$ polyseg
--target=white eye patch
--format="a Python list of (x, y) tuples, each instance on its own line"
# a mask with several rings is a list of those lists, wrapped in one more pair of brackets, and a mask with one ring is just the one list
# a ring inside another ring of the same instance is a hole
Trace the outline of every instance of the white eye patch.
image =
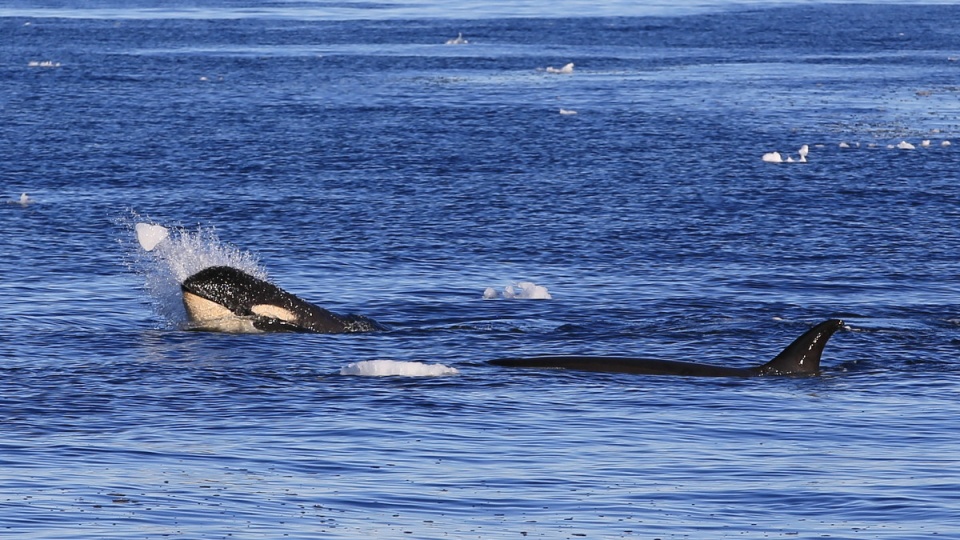
[(297, 320), (297, 315), (286, 309), (275, 305), (267, 304), (259, 304), (251, 307), (251, 312), (259, 316), (275, 318), (286, 322), (295, 323)]

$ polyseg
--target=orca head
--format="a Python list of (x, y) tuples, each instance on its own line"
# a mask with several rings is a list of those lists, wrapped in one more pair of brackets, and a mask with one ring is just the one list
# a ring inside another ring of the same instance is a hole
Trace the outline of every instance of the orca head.
[(191, 321), (196, 328), (229, 332), (299, 332), (332, 333), (382, 331), (387, 329), (375, 321), (366, 317), (354, 315), (339, 315), (308, 302), (266, 281), (230, 266), (214, 266), (202, 270), (187, 278), (181, 285), (184, 306)]
[(252, 332), (274, 330), (297, 330), (298, 317), (290, 300), (290, 295), (274, 285), (235, 268), (224, 266), (214, 266), (202, 270), (187, 278), (181, 285), (183, 301), (188, 316), (193, 324), (200, 328), (232, 332)]

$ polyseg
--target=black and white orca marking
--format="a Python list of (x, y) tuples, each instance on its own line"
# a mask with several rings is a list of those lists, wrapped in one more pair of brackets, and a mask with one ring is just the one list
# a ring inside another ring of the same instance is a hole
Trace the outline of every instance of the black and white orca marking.
[(819, 374), (822, 351), (828, 340), (844, 323), (838, 319), (830, 319), (818, 324), (799, 337), (772, 360), (763, 365), (747, 368), (740, 368), (678, 361), (623, 357), (581, 356), (543, 356), (523, 358), (507, 358), (492, 360), (487, 363), (500, 366), (530, 368), (564, 369), (587, 371), (658, 375), (717, 377), (796, 376), (810, 376)]
[(181, 287), (184, 306), (194, 329), (247, 333), (264, 332), (291, 332), (340, 333), (381, 331), (387, 329), (373, 320), (362, 316), (337, 314), (310, 303), (272, 284), (233, 267), (225, 266), (212, 266), (195, 273), (182, 282)]

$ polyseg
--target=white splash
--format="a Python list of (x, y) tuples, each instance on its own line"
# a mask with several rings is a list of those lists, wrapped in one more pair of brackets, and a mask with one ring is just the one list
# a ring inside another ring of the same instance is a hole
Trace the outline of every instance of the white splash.
[(463, 37), (462, 33), (458, 33), (457, 38), (448, 39), (444, 44), (451, 45), (458, 45), (469, 44), (469, 41)]
[(498, 293), (498, 291), (492, 287), (486, 288), (483, 294), (483, 299), (497, 299), (501, 298), (508, 299), (553, 299), (546, 287), (540, 286), (532, 282), (519, 282), (519, 283), (505, 287), (502, 293)]
[(567, 64), (560, 68), (555, 68), (549, 65), (546, 69), (546, 73), (561, 74), (572, 74), (574, 70), (574, 63), (571, 62)]
[(351, 363), (341, 368), (340, 374), (346, 376), (370, 376), (374, 377), (391, 376), (424, 377), (446, 376), (460, 374), (457, 369), (441, 364), (427, 364), (419, 362), (384, 360), (373, 360)]
[(267, 272), (260, 266), (257, 256), (222, 243), (213, 229), (200, 227), (194, 233), (181, 228), (168, 228), (155, 223), (137, 222), (133, 227), (137, 240), (136, 247), (131, 246), (133, 252), (127, 265), (144, 278), (144, 287), (150, 295), (159, 314), (175, 325), (185, 324), (187, 320), (182, 303), (180, 285), (186, 278), (207, 267), (223, 265), (239, 269), (261, 279), (267, 279)]

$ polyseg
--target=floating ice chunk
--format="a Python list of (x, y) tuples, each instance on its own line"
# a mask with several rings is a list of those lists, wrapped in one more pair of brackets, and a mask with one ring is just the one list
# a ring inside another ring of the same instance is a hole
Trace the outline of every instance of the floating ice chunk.
[(907, 150), (911, 150), (916, 149), (914, 145), (904, 140), (897, 144), (895, 148)]
[(798, 150), (799, 159), (795, 159), (791, 156), (784, 157), (783, 155), (776, 151), (767, 153), (762, 156), (762, 161), (770, 163), (781, 163), (785, 162), (790, 163), (799, 162), (804, 163), (807, 161), (806, 157), (809, 153), (809, 146), (805, 144)]
[(574, 63), (571, 62), (567, 64), (560, 68), (555, 68), (551, 66), (546, 68), (546, 72), (550, 73), (559, 74), (569, 74), (573, 73), (574, 69)]
[(486, 288), (483, 294), (483, 299), (495, 299), (499, 298), (512, 299), (553, 299), (547, 288), (531, 282), (519, 282), (514, 285), (510, 285), (504, 288), (502, 294), (497, 292), (494, 288), (490, 287)]
[(141, 222), (135, 225), (135, 229), (138, 241), (145, 251), (151, 251), (161, 242), (169, 236), (169, 230), (161, 225), (150, 224)]
[(947, 147), (951, 145), (951, 142), (948, 140), (944, 140), (941, 144), (942, 147)]
[(8, 200), (7, 203), (10, 204), (18, 204), (25, 207), (31, 204), (35, 203), (35, 200), (29, 197), (27, 193), (22, 193), (18, 199)]
[(924, 147), (928, 147), (931, 145), (931, 141), (929, 140), (922, 140), (921, 142), (921, 146)]
[(848, 143), (844, 142), (840, 142), (839, 144), (839, 148), (844, 148), (842, 149), (850, 148), (850, 146)]
[(456, 38), (448, 39), (444, 44), (451, 45), (458, 45), (467, 44), (470, 42), (463, 37), (462, 33), (458, 33), (458, 37)]
[(546, 287), (539, 286), (531, 282), (519, 282), (516, 287), (512, 286), (507, 286), (504, 290), (504, 298), (531, 299), (552, 299)]
[(559, 113), (562, 115), (576, 115), (578, 111), (561, 108), (560, 107)]
[(341, 368), (340, 374), (347, 376), (372, 376), (376, 377), (387, 376), (427, 377), (456, 375), (460, 373), (457, 369), (441, 364), (427, 364), (419, 362), (384, 360), (373, 360), (351, 363)]
[(28, 67), (53, 68), (58, 67), (61, 65), (59, 62), (47, 61), (31, 61), (28, 63)]

